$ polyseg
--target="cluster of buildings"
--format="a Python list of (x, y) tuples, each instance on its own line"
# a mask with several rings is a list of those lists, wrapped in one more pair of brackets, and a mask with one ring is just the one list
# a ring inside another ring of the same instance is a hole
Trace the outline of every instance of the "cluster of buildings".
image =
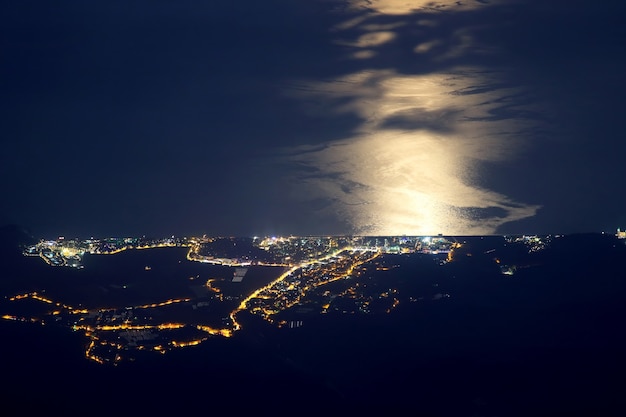
[(527, 247), (528, 253), (538, 252), (546, 249), (551, 243), (553, 238), (558, 238), (560, 235), (551, 236), (553, 235), (538, 236), (540, 235), (521, 235), (519, 236), (505, 236), (505, 240), (509, 243), (521, 243)]
[[(37, 319), (43, 324), (50, 321), (84, 332), (90, 341), (85, 353), (88, 358), (101, 363), (116, 363), (133, 351), (157, 351), (163, 353), (173, 348), (199, 344), (211, 336), (229, 336), (240, 327), (236, 319), (237, 312), (245, 310), (281, 327), (296, 328), (303, 326), (302, 319), (284, 320), (293, 310), (313, 305), (318, 312), (326, 313), (333, 304), (334, 309), (342, 313), (341, 300), (351, 299), (361, 312), (369, 314), (372, 302), (379, 300), (388, 301), (387, 312), (399, 304), (397, 291), (390, 288), (374, 295), (364, 292), (356, 279), (372, 261), (384, 254), (423, 253), (445, 253), (454, 248), (454, 242), (442, 236), (434, 237), (294, 237), (238, 238), (212, 238), (204, 237), (152, 239), (144, 238), (67, 239), (45, 240), (23, 249), (24, 256), (41, 257), (48, 265), (81, 268), (84, 254), (115, 254), (126, 250), (165, 247), (189, 247), (187, 259), (191, 261), (211, 262), (233, 267), (232, 283), (242, 282), (251, 265), (283, 265), (286, 271), (268, 284), (249, 294), (241, 294), (240, 303), (228, 316), (229, 320), (218, 327), (176, 321), (175, 316), (169, 317), (162, 308), (174, 304), (180, 304), (184, 311), (189, 310), (208, 315), (208, 309), (197, 310), (210, 304), (205, 293), (200, 299), (173, 299), (150, 305), (91, 310), (83, 310), (60, 304), (34, 293), (17, 297), (13, 299), (35, 299), (50, 305), (52, 310)], [(210, 299), (219, 305), (223, 300), (220, 294)], [(4, 315), (4, 319), (19, 320), (18, 316)], [(157, 315), (145, 314), (152, 309)], [(211, 290), (211, 279), (206, 285)]]
[(289, 270), (269, 285), (256, 291), (243, 302), (240, 308), (245, 308), (253, 314), (259, 314), (268, 321), (272, 321), (271, 317), (276, 314), (300, 303), (304, 297), (317, 287), (342, 279), (350, 278), (358, 266), (372, 260), (380, 255), (379, 251), (362, 249), (352, 250), (347, 249), (321, 259), (295, 267)]
[(193, 242), (192, 238), (182, 237), (182, 238), (173, 237), (158, 239), (142, 237), (110, 238), (98, 239), (92, 238), (83, 240), (77, 239), (66, 239), (62, 236), (54, 240), (42, 240), (36, 244), (24, 248), (23, 253), (26, 256), (39, 256), (47, 263), (52, 266), (66, 266), (76, 268), (83, 268), (82, 259), (86, 253), (93, 254), (113, 254), (130, 249), (145, 249), (163, 247), (190, 246)]

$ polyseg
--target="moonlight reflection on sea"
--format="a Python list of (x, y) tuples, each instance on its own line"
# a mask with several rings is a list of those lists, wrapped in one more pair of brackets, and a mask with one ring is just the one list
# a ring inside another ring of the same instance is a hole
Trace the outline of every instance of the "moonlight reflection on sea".
[(465, 234), (491, 234), (502, 224), (536, 215), (538, 206), (513, 201), (505, 195), (481, 187), (473, 170), (483, 161), (507, 161), (522, 147), (520, 138), (530, 122), (489, 117), (505, 96), (521, 93), (517, 87), (504, 87), (498, 83), (498, 73), (482, 71), (476, 68), (458, 68), (448, 73), (424, 75), (404, 75), (389, 71), (364, 71), (326, 82), (312, 82), (294, 89), (298, 95), (328, 102), (332, 112), (357, 114), (363, 121), (353, 136), (333, 142), (316, 149), (304, 147), (289, 150), (290, 158), (308, 169), (292, 187), (303, 192), (300, 198), (332, 201), (327, 209), (350, 220), (355, 233), (380, 234), (411, 234), (422, 235), (438, 233)]

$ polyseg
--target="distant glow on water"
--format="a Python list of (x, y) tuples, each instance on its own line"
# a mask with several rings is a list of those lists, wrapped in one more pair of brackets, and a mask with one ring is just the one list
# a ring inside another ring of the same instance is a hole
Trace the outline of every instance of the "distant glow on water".
[(514, 88), (506, 88), (497, 82), (498, 74), (488, 73), (475, 68), (456, 68), (446, 73), (419, 75), (401, 75), (388, 70), (364, 71), (333, 80), (309, 83), (298, 89), (300, 96), (326, 101), (334, 114), (356, 114), (364, 121), (350, 137), (329, 143), (323, 148), (299, 148), (290, 150), (292, 159), (315, 173), (299, 178), (300, 198), (331, 201), (328, 211), (352, 223), (353, 233), (391, 235), (406, 234), (491, 234), (502, 224), (534, 215), (539, 207), (513, 201), (504, 195), (482, 188), (473, 176), (475, 166), (482, 161), (505, 161), (521, 149), (521, 132), (526, 128), (523, 120), (490, 118), (491, 112), (503, 98), (517, 93)]
[(429, 0), (349, 0), (346, 2), (353, 10), (368, 10), (377, 13), (395, 15), (408, 13), (413, 10), (418, 10), (422, 12), (440, 12), (453, 10), (456, 11), (470, 10), (497, 4), (503, 3), (503, 0), (490, 0), (489, 2), (477, 1), (471, 1), (463, 2), (456, 0), (441, 0), (437, 1)]

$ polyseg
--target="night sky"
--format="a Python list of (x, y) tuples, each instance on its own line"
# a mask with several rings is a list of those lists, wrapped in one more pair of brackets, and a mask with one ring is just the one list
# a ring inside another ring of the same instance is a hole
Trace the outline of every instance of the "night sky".
[(358, 1), (282, 0), (222, 2), (206, 1), (19, 1), (0, 2), (0, 190), (0, 224), (19, 224), (41, 237), (212, 235), (425, 234), (476, 234), (608, 232), (626, 228), (626, 144), (623, 125), (626, 114), (626, 2), (620, 0), (596, 2), (569, 0)]

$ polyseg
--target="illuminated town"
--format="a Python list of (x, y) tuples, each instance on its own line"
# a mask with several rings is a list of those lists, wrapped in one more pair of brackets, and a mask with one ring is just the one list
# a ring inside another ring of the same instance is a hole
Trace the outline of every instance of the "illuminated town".
[[(7, 313), (1, 312), (5, 320), (61, 326), (83, 333), (87, 339), (85, 353), (86, 358), (102, 364), (116, 364), (124, 360), (134, 360), (138, 352), (157, 352), (163, 354), (174, 349), (197, 345), (215, 337), (229, 338), (244, 327), (241, 316), (256, 317), (278, 329), (293, 329), (303, 326), (310, 315), (345, 314), (390, 314), (403, 303), (419, 303), (423, 298), (372, 278), (400, 266), (393, 261), (411, 255), (425, 257), (438, 269), (452, 263), (459, 252), (468, 257), (473, 254), (462, 252), (466, 245), (463, 239), (443, 236), (347, 237), (290, 237), (239, 238), (202, 236), (158, 239), (139, 238), (69, 239), (42, 240), (36, 244), (23, 248), (23, 256), (39, 258), (51, 267), (74, 270), (79, 274), (90, 268), (86, 259), (113, 259), (108, 257), (140, 250), (170, 250), (174, 248), (184, 251), (184, 258), (177, 263), (219, 268), (226, 273), (218, 277), (202, 277), (200, 272), (185, 278), (194, 295), (159, 299), (146, 303), (128, 305), (120, 301), (108, 306), (82, 300), (76, 304), (60, 301), (44, 289), (5, 296)], [(540, 251), (549, 245), (553, 237), (519, 236), (506, 238), (505, 242), (524, 245), (529, 253)], [(517, 265), (505, 265), (495, 256), (492, 263), (499, 266), (503, 275), (513, 275)], [(437, 301), (452, 297), (449, 292), (435, 288), (429, 299)], [(251, 270), (270, 272), (252, 283)], [(121, 294), (134, 285), (130, 282), (113, 287)], [(152, 274), (153, 265), (145, 264), (140, 274)], [(20, 303), (31, 303), (20, 309)]]

